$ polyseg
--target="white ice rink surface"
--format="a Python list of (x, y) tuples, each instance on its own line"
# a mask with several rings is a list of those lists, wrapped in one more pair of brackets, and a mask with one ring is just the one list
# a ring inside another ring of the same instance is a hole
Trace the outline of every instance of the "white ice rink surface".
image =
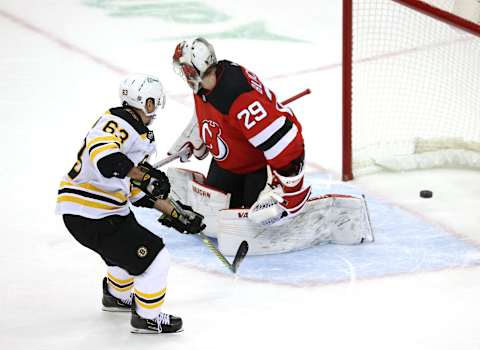
[[(183, 317), (185, 332), (176, 335), (142, 336), (129, 334), (129, 316), (100, 312), (101, 280), (105, 270), (99, 258), (76, 243), (53, 212), (59, 179), (71, 166), (85, 134), (98, 115), (107, 108), (117, 105), (117, 85), (122, 74), (130, 71), (159, 74), (168, 92), (166, 108), (153, 126), (161, 158), (189, 118), (192, 109), (188, 88), (172, 71), (170, 63), (174, 47), (181, 38), (203, 34), (215, 44), (218, 57), (237, 61), (257, 73), (281, 99), (309, 87), (314, 93), (291, 105), (304, 126), (310, 179), (315, 179), (320, 168), (327, 168), (338, 174), (340, 159), (340, 102), (341, 10), (340, 1), (299, 1), (289, 4), (272, 1), (148, 1), (0, 0), (0, 97), (1, 115), (0, 180), (3, 199), (0, 203), (2, 247), (0, 251), (0, 307), (4, 314), (0, 321), (0, 349), (356, 349), (480, 349), (480, 270), (479, 266), (480, 220), (478, 205), (480, 176), (477, 171), (441, 170), (365, 176), (349, 184), (395, 211), (400, 210), (443, 232), (443, 236), (468, 247), (468, 259), (461, 256), (464, 263), (419, 265), (395, 273), (395, 266), (373, 265), (376, 277), (358, 276), (352, 268), (346, 280), (292, 285), (242, 276), (242, 270), (238, 277), (203, 269), (201, 264), (175, 260), (170, 273), (165, 311)], [(427, 242), (420, 231), (411, 237), (412, 245), (403, 247), (407, 261), (411, 247), (420, 246), (425, 261), (430, 261), (440, 247), (435, 244), (419, 246)], [(382, 218), (391, 225), (380, 230), (378, 244), (367, 248), (381, 250), (385, 242), (382, 238), (395, 236), (395, 221)], [(418, 191), (425, 188), (434, 190), (434, 198), (427, 200), (418, 198)], [(204, 171), (209, 164), (205, 162), (191, 162), (190, 167)], [(246, 258), (245, 271), (256, 260)], [(295, 271), (309, 275), (308, 267)], [(448, 245), (448, 256), (456, 254)], [(293, 255), (284, 255), (287, 264)]]

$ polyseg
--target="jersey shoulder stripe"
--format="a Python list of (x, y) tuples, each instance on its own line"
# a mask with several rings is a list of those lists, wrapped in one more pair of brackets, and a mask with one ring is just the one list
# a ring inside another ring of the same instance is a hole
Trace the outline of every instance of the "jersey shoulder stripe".
[(90, 158), (92, 162), (94, 162), (95, 158), (98, 154), (106, 151), (112, 149), (119, 149), (120, 147), (117, 143), (113, 144), (107, 143), (108, 144), (100, 145), (96, 149), (92, 149), (92, 147), (89, 151)]
[(217, 76), (217, 83), (214, 89), (208, 94), (204, 95), (205, 99), (219, 111), (224, 115), (228, 115), (231, 107), (237, 98), (244, 93), (253, 90), (252, 86), (249, 83), (242, 70), (242, 67), (236, 64), (226, 60), (218, 61), (217, 69), (219, 70)]
[(86, 148), (90, 150), (92, 148), (98, 147), (98, 145), (102, 144), (102, 145), (107, 143), (110, 142), (117, 143), (119, 146), (121, 142), (121, 139), (115, 135), (110, 135), (108, 136), (104, 136), (96, 137), (90, 140), (87, 145)]

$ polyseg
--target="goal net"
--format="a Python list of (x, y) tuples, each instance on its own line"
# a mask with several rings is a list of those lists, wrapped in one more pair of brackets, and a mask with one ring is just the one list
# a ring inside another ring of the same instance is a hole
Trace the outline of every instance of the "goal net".
[(343, 127), (343, 180), (349, 180), (354, 176), (385, 169), (397, 171), (433, 167), (467, 167), (480, 168), (480, 28), (478, 24), (453, 14), (456, 0), (344, 0), (344, 55), (343, 76), (344, 100)]

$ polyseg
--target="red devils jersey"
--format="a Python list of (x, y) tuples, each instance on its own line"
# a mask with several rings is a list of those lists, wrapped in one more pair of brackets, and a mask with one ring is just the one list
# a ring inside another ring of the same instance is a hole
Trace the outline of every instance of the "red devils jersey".
[(304, 148), (300, 125), (290, 108), (282, 105), (277, 99), (274, 93), (264, 86), (255, 74), (236, 64), (229, 61), (219, 61), (217, 69), (217, 83), (212, 91), (200, 90), (198, 94), (194, 94), (196, 113), (198, 119), (200, 135), (212, 155), (221, 167), (232, 172), (243, 174), (255, 171), (269, 164), (275, 169), (279, 169), (289, 165), (291, 161), (302, 155)]

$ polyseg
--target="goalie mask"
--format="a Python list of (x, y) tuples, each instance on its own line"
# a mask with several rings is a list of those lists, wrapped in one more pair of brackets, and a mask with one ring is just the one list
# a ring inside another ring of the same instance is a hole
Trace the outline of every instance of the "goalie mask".
[(183, 78), (189, 85), (195, 93), (199, 90), (202, 79), (206, 71), (213, 65), (217, 63), (217, 61), (213, 47), (205, 38), (197, 38), (191, 41), (183, 41), (177, 45), (173, 58), (173, 64), (175, 72)]
[[(159, 107), (163, 108), (165, 104), (165, 95), (163, 86), (158, 78), (153, 76), (141, 74), (133, 74), (124, 78), (120, 84), (119, 93), (120, 100), (123, 106), (130, 106), (142, 110), (146, 116), (152, 117), (156, 117), (156, 111)], [(154, 111), (149, 113), (146, 108), (146, 103), (148, 99), (152, 99), (154, 102)]]

